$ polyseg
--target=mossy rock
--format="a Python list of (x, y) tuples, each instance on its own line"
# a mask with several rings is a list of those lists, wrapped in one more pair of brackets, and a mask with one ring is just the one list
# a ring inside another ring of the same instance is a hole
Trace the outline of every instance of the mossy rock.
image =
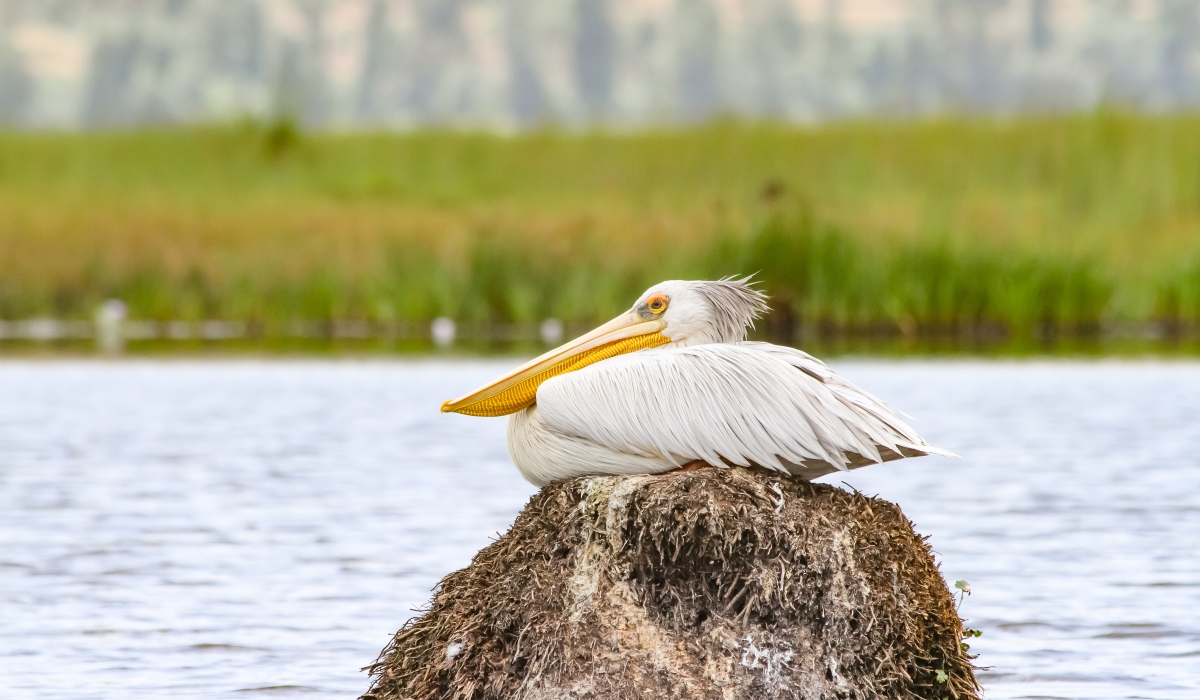
[(980, 696), (954, 601), (926, 544), (895, 504), (822, 484), (805, 483), (762, 470), (707, 468), (663, 475), (582, 477), (551, 484), (531, 499), (508, 533), (478, 553), (469, 567), (446, 576), (437, 589), (429, 610), (403, 627), (370, 669), (374, 684), (364, 697), (372, 700), (622, 698), (794, 698), (819, 699), (934, 698), (975, 699)]

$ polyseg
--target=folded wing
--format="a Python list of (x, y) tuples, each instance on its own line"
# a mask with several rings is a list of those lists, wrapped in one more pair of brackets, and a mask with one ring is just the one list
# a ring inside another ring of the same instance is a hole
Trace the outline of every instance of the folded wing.
[(762, 343), (739, 343), (645, 351), (607, 360), (544, 382), (537, 391), (537, 406), (544, 422), (560, 432), (585, 438), (620, 452), (665, 458), (680, 464), (697, 458), (713, 464), (756, 465), (811, 478), (827, 473), (910, 456), (954, 454), (929, 445), (886, 404), (853, 385), (818, 360), (798, 350)]

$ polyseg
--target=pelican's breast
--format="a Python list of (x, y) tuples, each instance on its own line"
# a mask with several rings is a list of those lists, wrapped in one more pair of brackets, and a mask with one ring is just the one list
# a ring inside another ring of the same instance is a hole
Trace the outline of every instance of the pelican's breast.
[(556, 480), (591, 474), (620, 474), (659, 473), (678, 466), (665, 459), (623, 452), (598, 443), (586, 437), (562, 432), (547, 423), (538, 405), (534, 405), (508, 416), (507, 441), (510, 457), (524, 478), (539, 487)]

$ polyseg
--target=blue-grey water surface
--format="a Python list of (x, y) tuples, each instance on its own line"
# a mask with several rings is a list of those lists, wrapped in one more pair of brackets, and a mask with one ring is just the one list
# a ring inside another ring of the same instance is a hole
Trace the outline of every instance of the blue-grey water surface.
[[(427, 596), (432, 585), (507, 527), (533, 490), (507, 461), (503, 420), (441, 415), (437, 406), (509, 368), (514, 361), (440, 362), (161, 362), (11, 361), (0, 364), (0, 698), (353, 698), (367, 688), (364, 667)], [(925, 457), (826, 478), (899, 503), (938, 551), (946, 579), (971, 582), (961, 613), (985, 635), (973, 643), (989, 698), (1200, 698), (1200, 364), (1144, 362), (842, 362), (833, 364), (852, 380), (911, 414), (926, 439), (964, 455), (960, 461)]]

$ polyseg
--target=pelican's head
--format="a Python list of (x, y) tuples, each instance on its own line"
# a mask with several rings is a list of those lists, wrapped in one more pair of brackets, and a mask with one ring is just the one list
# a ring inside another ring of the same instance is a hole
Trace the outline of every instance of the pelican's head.
[(751, 286), (748, 278), (713, 281), (666, 281), (653, 286), (638, 299), (630, 313), (647, 322), (659, 320), (663, 325), (659, 332), (675, 347), (714, 343), (731, 343), (743, 340), (755, 321), (767, 310), (766, 295)]
[(765, 295), (752, 287), (748, 278), (712, 281), (666, 281), (653, 286), (643, 294), (629, 311), (586, 334), (534, 359), (475, 392), (443, 404), (440, 410), (480, 416), (498, 416), (516, 412), (534, 403), (538, 386), (548, 379), (618, 355), (670, 344), (677, 347), (713, 343), (731, 343), (743, 340), (756, 319), (767, 310)]

